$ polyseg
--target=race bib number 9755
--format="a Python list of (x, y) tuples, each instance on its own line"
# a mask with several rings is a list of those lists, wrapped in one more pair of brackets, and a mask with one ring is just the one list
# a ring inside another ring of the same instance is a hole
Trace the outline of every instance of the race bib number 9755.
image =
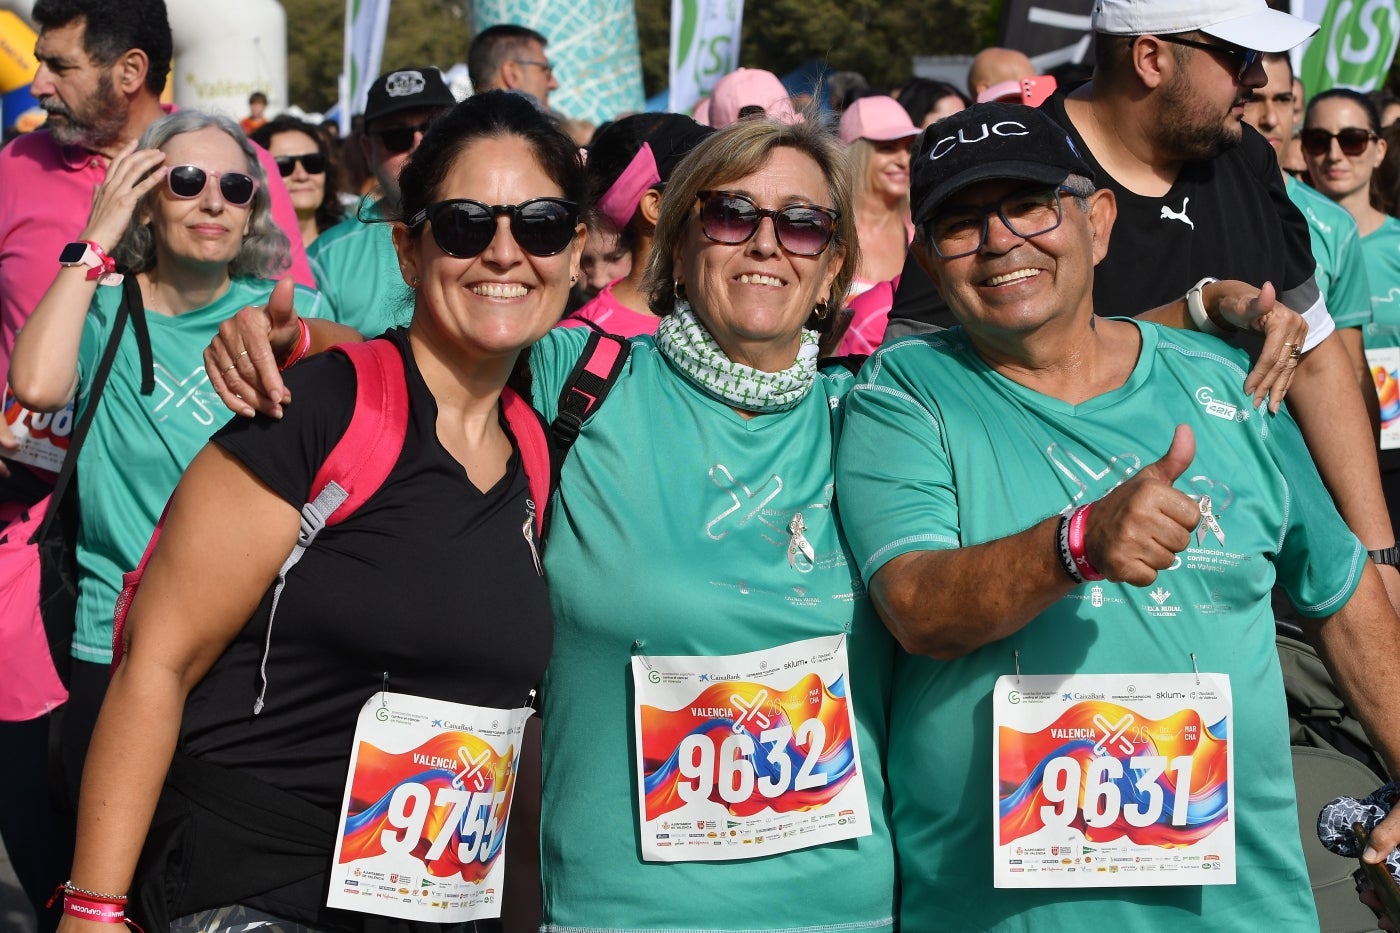
[(751, 858), (864, 835), (871, 831), (848, 692), (848, 676), (843, 636), (807, 640), (750, 654), (721, 657), (657, 657), (632, 659), (637, 701), (635, 725), (640, 753), (638, 773), (643, 858), (654, 861), (713, 860)]
[(357, 728), (337, 842), (327, 905), (404, 919), (455, 922), (499, 916), (508, 817), (519, 762), (520, 740), (531, 709), (489, 709), (390, 693), (376, 693), (363, 707)]
[(995, 880), (996, 887), (1077, 887), (1230, 884), (1235, 878), (1231, 707), (1228, 676), (1197, 674), (1004, 676), (997, 681), (994, 704)]

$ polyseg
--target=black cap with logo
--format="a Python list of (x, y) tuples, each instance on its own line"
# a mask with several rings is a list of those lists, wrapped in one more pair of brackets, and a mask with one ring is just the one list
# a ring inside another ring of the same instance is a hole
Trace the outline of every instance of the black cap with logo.
[(925, 223), (945, 200), (960, 190), (978, 182), (996, 179), (1014, 179), (1049, 184), (1061, 184), (1071, 173), (1094, 180), (1094, 173), (1066, 132), (1041, 111), (1019, 104), (991, 102), (975, 105), (936, 122), (921, 134), (911, 156), (911, 192), (912, 220), (917, 224)]
[(366, 123), (405, 110), (423, 108), (450, 108), (456, 105), (456, 100), (447, 86), (441, 72), (436, 68), (430, 67), (419, 69), (404, 69), (387, 73), (378, 77), (369, 89), (364, 117)]

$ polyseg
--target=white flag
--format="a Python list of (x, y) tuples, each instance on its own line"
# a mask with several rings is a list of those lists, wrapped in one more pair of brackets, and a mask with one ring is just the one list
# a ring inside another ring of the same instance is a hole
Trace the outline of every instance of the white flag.
[(346, 0), (344, 59), (339, 118), (342, 137), (349, 135), (351, 116), (364, 110), (370, 85), (379, 74), (391, 0)]
[(678, 113), (689, 113), (702, 96), (713, 88), (718, 79), (736, 68), (738, 64), (743, 8), (743, 0), (672, 0), (669, 110)]

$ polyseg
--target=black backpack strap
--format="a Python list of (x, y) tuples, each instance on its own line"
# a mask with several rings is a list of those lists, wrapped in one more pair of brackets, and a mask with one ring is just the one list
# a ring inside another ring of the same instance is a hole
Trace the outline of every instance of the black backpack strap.
[(98, 365), (93, 374), (88, 403), (72, 429), (67, 451), (55, 483), (44, 521), (29, 540), (33, 545), (42, 542), (59, 515), (59, 505), (72, 481), (80, 450), (93, 421), (99, 401), (115, 359), (128, 317), (132, 318), (142, 369), (142, 394), (151, 394), (154, 389), (153, 361), (143, 302), (135, 276), (123, 270), (123, 296), (114, 317), (113, 328)]
[(558, 403), (558, 414), (549, 428), (555, 440), (559, 459), (563, 460), (576, 439), (583, 423), (601, 404), (619, 376), (630, 352), (630, 342), (618, 336), (595, 331), (590, 333), (582, 353), (561, 390)]

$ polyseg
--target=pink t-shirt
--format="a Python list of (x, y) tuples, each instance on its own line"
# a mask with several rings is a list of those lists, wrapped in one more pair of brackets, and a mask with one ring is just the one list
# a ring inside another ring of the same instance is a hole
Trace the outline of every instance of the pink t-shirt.
[(613, 282), (601, 290), (597, 296), (561, 321), (559, 327), (587, 327), (586, 320), (605, 332), (626, 338), (655, 334), (661, 318), (648, 314), (639, 313), (618, 302), (612, 294)]
[[(58, 258), (64, 246), (76, 239), (84, 227), (91, 211), (94, 188), (106, 178), (108, 158), (76, 146), (60, 147), (46, 129), (17, 137), (0, 151), (0, 375), (7, 373), (16, 335), (58, 272)], [(300, 236), (296, 213), (271, 154), (255, 146), (267, 176), (273, 219), (290, 240), (292, 264), (290, 271), (297, 282), (315, 288), (315, 284)]]
[(848, 329), (837, 349), (837, 355), (868, 355), (878, 348), (883, 339), (899, 280), (898, 276), (891, 280), (874, 283), (848, 302), (848, 306), (854, 314)]

